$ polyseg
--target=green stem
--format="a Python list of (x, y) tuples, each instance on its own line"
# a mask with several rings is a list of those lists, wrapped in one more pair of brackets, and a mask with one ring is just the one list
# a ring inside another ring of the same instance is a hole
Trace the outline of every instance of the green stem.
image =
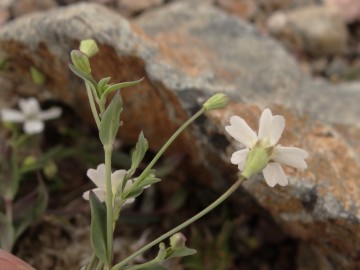
[(108, 259), (108, 263), (109, 269), (111, 268), (112, 252), (113, 230), (113, 195), (112, 191), (111, 174), (111, 164), (112, 146), (110, 145), (106, 145), (104, 146), (105, 158), (105, 167), (106, 189), (106, 197), (107, 219), (107, 245)]
[(136, 188), (139, 183), (146, 177), (154, 165), (162, 155), (172, 143), (179, 135), (179, 134), (206, 111), (202, 107), (199, 111), (190, 118), (180, 127), (178, 129), (169, 139), (162, 147), (153, 159), (141, 174), (135, 181), (133, 184), (131, 189), (124, 193), (124, 197), (122, 198), (126, 198), (132, 191), (132, 190)]
[(140, 270), (153, 265), (160, 262), (159, 261), (157, 258), (154, 259), (148, 262), (141, 264), (126, 268), (126, 270)]
[(93, 269), (97, 259), (96, 255), (93, 253), (89, 263), (87, 265), (85, 269), (86, 270), (91, 270)]
[[(103, 268), (103, 264), (100, 260), (96, 268), (96, 270), (101, 270)], [(110, 268), (109, 267), (109, 269), (110, 269)]]
[(178, 232), (189, 225), (202, 217), (208, 213), (220, 204), (232, 194), (236, 191), (238, 187), (242, 184), (245, 179), (242, 175), (230, 188), (215, 201), (206, 208), (191, 218), (169, 231), (161, 236), (140, 249), (127, 258), (122, 261), (114, 266), (111, 270), (119, 270), (129, 262), (141, 254), (160, 242)]
[(93, 94), (90, 87), (91, 87), (88, 82), (85, 82), (85, 84), (89, 101), (90, 107), (95, 121), (98, 128), (100, 127), (100, 120), (95, 103), (94, 99)]

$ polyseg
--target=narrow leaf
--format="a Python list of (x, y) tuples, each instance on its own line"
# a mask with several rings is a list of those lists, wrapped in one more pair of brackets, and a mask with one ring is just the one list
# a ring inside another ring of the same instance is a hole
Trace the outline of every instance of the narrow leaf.
[(113, 144), (114, 141), (117, 133), (120, 126), (120, 114), (122, 110), (122, 105), (121, 98), (119, 94), (116, 94), (109, 105), (106, 109), (102, 117), (100, 125), (99, 136), (101, 141), (103, 145), (106, 145)]
[(84, 80), (88, 82), (94, 86), (95, 87), (93, 79), (88, 75), (76, 68), (74, 65), (70, 64), (69, 63), (69, 67), (72, 72), (79, 77)]
[(107, 253), (106, 222), (106, 208), (104, 204), (100, 202), (94, 193), (91, 190), (89, 196), (91, 211), (91, 228), (90, 235), (92, 247), (94, 252), (99, 259), (105, 264), (107, 263)]
[(174, 250), (167, 259), (177, 257), (183, 257), (193, 255), (197, 253), (198, 252), (194, 249), (192, 249), (185, 247), (181, 248), (179, 248)]
[(129, 171), (132, 173), (136, 170), (143, 159), (146, 152), (148, 148), (148, 142), (144, 135), (142, 131), (139, 135), (139, 137), (136, 145), (135, 150), (132, 155), (132, 163), (131, 167)]
[(142, 79), (136, 81), (126, 82), (119, 83), (112, 85), (105, 91), (101, 97), (101, 99), (106, 98), (107, 95), (113, 92), (123, 88), (132, 86), (137, 84), (141, 82), (144, 78), (140, 78)]
[(111, 77), (106, 77), (104, 78), (103, 78), (98, 82), (97, 89), (99, 89), (99, 91), (101, 94), (102, 96), (102, 94), (105, 90), (105, 87), (107, 87), (109, 80), (110, 82)]

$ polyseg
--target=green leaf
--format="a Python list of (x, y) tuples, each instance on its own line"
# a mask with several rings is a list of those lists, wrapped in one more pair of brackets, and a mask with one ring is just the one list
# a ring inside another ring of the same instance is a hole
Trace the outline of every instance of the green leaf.
[(106, 109), (102, 117), (99, 130), (99, 136), (101, 141), (103, 145), (112, 145), (115, 139), (117, 133), (120, 126), (120, 114), (122, 110), (122, 103), (121, 98), (119, 94), (116, 94), (109, 105)]
[(142, 79), (136, 81), (126, 82), (119, 83), (112, 85), (102, 94), (101, 98), (102, 100), (106, 98), (108, 94), (112, 93), (113, 92), (123, 88), (132, 86), (137, 84), (141, 82), (144, 78), (140, 78)]
[(150, 177), (145, 179), (139, 184), (139, 187), (144, 187), (157, 183), (161, 181), (161, 179), (154, 177)]
[(97, 87), (98, 90), (100, 94), (101, 96), (109, 86), (108, 85), (109, 80), (110, 82), (111, 77), (104, 77), (106, 78), (103, 78), (98, 82)]
[(107, 264), (107, 256), (108, 250), (107, 252), (106, 219), (106, 206), (100, 202), (96, 195), (91, 191), (89, 196), (91, 211), (91, 228), (90, 235), (92, 247), (94, 252), (99, 259), (105, 264)]
[(198, 252), (194, 249), (192, 249), (185, 247), (181, 247), (183, 248), (178, 248), (174, 250), (171, 253), (166, 259), (177, 257), (183, 257), (193, 255), (197, 253)]
[(92, 78), (90, 74), (87, 74), (83, 72), (74, 66), (75, 65), (69, 64), (69, 67), (72, 72), (79, 77), (84, 80), (88, 82), (94, 87), (96, 88), (96, 84), (95, 86), (94, 81)]
[(40, 85), (40, 86), (44, 84), (46, 78), (44, 74), (39, 70), (36, 68), (32, 66), (30, 68), (30, 74), (32, 79), (35, 84)]
[(132, 163), (131, 168), (130, 168), (128, 177), (130, 177), (135, 171), (138, 167), (140, 163), (143, 159), (146, 152), (148, 148), (148, 142), (144, 135), (142, 131), (139, 135), (138, 140), (136, 145), (135, 150), (132, 155)]

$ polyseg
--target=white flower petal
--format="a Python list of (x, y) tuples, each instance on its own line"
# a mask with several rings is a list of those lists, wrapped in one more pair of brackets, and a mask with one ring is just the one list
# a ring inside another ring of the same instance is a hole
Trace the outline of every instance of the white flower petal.
[(248, 154), (250, 150), (247, 148), (240, 150), (233, 153), (231, 159), (231, 163), (234, 164), (238, 165), (239, 169), (242, 170), (243, 170), (246, 160)]
[(277, 115), (273, 117), (269, 132), (269, 134), (268, 134), (271, 145), (276, 145), (280, 138), (282, 134), (285, 127), (285, 120), (283, 116)]
[(277, 162), (291, 166), (300, 169), (306, 169), (307, 167), (307, 163), (303, 160), (308, 157), (308, 153), (304, 150), (300, 148), (294, 147), (288, 147), (276, 146), (274, 149), (274, 153), (272, 159)]
[(22, 112), (26, 115), (38, 115), (41, 110), (40, 107), (38, 100), (34, 98), (30, 98), (28, 99), (20, 99), (19, 102), (19, 106)]
[(259, 123), (259, 130), (258, 135), (259, 139), (267, 139), (269, 135), (273, 117), (271, 112), (270, 109), (266, 108), (267, 109), (264, 109), (261, 115)]
[(263, 174), (267, 184), (271, 187), (274, 187), (277, 183), (282, 186), (284, 186), (288, 184), (287, 176), (286, 175), (280, 165), (281, 164), (279, 164), (275, 162), (270, 162), (263, 170)]
[(122, 184), (125, 174), (126, 176), (127, 171), (125, 170), (118, 170), (114, 172), (113, 172), (111, 176), (112, 187), (112, 191), (114, 195), (117, 191), (120, 185), (121, 184)]
[(54, 107), (47, 110), (40, 112), (39, 113), (39, 118), (42, 120), (49, 120), (57, 118), (60, 116), (62, 112), (61, 108), (55, 107)]
[(135, 201), (135, 198), (130, 198), (128, 199), (124, 202), (123, 207), (126, 206), (127, 206)]
[[(100, 201), (103, 202), (104, 202), (106, 197), (106, 193), (105, 190), (98, 188), (94, 188), (96, 189), (92, 189), (92, 190)], [(90, 190), (85, 192), (84, 192), (82, 197), (86, 200), (89, 200)]]
[(105, 190), (106, 188), (105, 169), (105, 164), (99, 164), (96, 170), (94, 169), (90, 169), (87, 171), (87, 175), (94, 183), (98, 188)]
[(11, 109), (2, 109), (1, 111), (1, 115), (2, 121), (12, 122), (16, 123), (20, 123), (25, 121), (25, 117), (23, 113), (19, 111)]
[(34, 134), (41, 133), (43, 131), (44, 127), (44, 123), (42, 121), (38, 120), (27, 120), (24, 124), (24, 130), (26, 134)]
[(230, 135), (242, 144), (249, 148), (251, 148), (256, 141), (257, 139), (256, 133), (252, 130), (244, 120), (238, 116), (232, 116), (230, 119), (230, 126), (226, 126), (225, 129)]

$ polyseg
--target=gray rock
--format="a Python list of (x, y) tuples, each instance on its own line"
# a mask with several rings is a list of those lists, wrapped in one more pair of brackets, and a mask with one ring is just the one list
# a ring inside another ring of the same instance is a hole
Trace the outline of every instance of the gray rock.
[(341, 17), (340, 12), (336, 9), (320, 5), (316, 6), (314, 5), (283, 12), (279, 12), (272, 15), (268, 21), (268, 27), (270, 32), (281, 39), (291, 48), (307, 52), (315, 56), (332, 55), (345, 52), (348, 35), (345, 22)]
[[(310, 153), (309, 170), (304, 172), (286, 171), (291, 177), (289, 187), (271, 189), (265, 185), (261, 176), (246, 183), (243, 188), (265, 209), (269, 212), (288, 234), (302, 241), (320, 258), (313, 269), (324, 269), (320, 265), (333, 265), (335, 269), (357, 269), (360, 243), (360, 187), (358, 183), (360, 166), (356, 156), (360, 151), (352, 148), (360, 138), (358, 123), (360, 92), (355, 85), (332, 86), (321, 80), (312, 80), (302, 73), (293, 58), (272, 38), (260, 34), (249, 25), (210, 6), (188, 2), (179, 2), (144, 14), (132, 24), (101, 6), (84, 4), (19, 19), (0, 29), (0, 46), (16, 68), (13, 75), (17, 82), (17, 91), (25, 95), (30, 93), (20, 92), (32, 85), (28, 75), (29, 65), (34, 65), (47, 76), (46, 84), (32, 92), (44, 99), (50, 96), (70, 105), (83, 117), (92, 123), (84, 90), (80, 81), (66, 69), (70, 50), (76, 47), (80, 39), (94, 37), (100, 45), (100, 53), (92, 59), (92, 66), (96, 77), (111, 76), (114, 82), (132, 80), (145, 76), (146, 80), (137, 88), (123, 91), (125, 111), (123, 117), (125, 131), (120, 136), (125, 143), (134, 144), (139, 131), (143, 130), (153, 149), (158, 149), (174, 130), (212, 94), (219, 91), (226, 92), (231, 98), (231, 104), (225, 109), (209, 113), (182, 136), (170, 151), (180, 152), (187, 157), (184, 165), (188, 171), (196, 174), (200, 180), (222, 190), (230, 185), (227, 180), (236, 178), (236, 168), (229, 164), (229, 156), (236, 146), (225, 133), (223, 128), (232, 114), (240, 114), (255, 128), (262, 107), (270, 107), (276, 113), (284, 115), (287, 121), (287, 128), (281, 141), (284, 145), (291, 144), (307, 149)], [(309, 256), (303, 252), (300, 256)]]

